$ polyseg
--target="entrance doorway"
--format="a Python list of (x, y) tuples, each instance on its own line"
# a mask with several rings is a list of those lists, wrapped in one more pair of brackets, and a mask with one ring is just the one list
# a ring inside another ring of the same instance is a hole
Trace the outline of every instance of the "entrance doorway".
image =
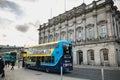
[(77, 50), (77, 64), (81, 65), (83, 62), (83, 53), (80, 49), (78, 52)]

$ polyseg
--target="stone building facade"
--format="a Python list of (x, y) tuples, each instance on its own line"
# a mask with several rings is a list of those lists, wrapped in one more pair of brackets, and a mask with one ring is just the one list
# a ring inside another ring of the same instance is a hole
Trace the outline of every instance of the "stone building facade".
[(100, 0), (96, 1), (93, 1), (91, 4), (87, 5), (84, 3), (77, 7), (75, 7), (72, 9), (63, 13), (64, 14), (59, 14), (59, 15), (53, 18), (48, 20), (48, 22), (41, 25), (40, 26), (38, 30), (39, 32), (39, 44), (49, 42), (56, 41), (64, 39), (72, 41), (73, 45), (73, 60), (74, 64), (78, 64), (79, 65), (81, 64), (86, 65), (105, 66), (119, 66), (120, 64), (120, 12), (114, 4), (115, 3), (111, 0)]

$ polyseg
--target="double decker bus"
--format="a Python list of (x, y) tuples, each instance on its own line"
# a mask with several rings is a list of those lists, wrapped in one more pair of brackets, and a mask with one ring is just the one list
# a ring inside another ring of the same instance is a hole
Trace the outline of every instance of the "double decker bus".
[(23, 57), (23, 63), (24, 67), (32, 69), (43, 70), (41, 71), (52, 72), (59, 72), (61, 71), (60, 67), (62, 66), (63, 68), (63, 72), (68, 72), (72, 70), (73, 70), (73, 59), (72, 44), (70, 41), (65, 40), (61, 40), (61, 41), (52, 42), (41, 44), (36, 45), (32, 46), (25, 47), (25, 51)]

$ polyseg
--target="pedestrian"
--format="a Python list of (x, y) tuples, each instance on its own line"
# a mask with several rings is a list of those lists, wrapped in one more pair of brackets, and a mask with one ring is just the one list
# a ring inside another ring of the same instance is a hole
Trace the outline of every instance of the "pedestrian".
[(0, 57), (0, 74), (2, 78), (5, 77), (5, 73), (4, 68), (5, 64), (4, 66), (4, 62), (1, 56)]
[(9, 60), (7, 59), (5, 59), (5, 64), (6, 68), (9, 67)]
[(6, 58), (4, 62), (5, 62), (5, 66), (7, 69), (7, 63), (8, 65), (7, 60)]
[(11, 66), (11, 70), (14, 70), (15, 62), (16, 61), (12, 61), (11, 64), (12, 68)]
[(10, 60), (8, 60), (8, 68), (10, 64)]
[(11, 70), (14, 70), (15, 63), (16, 61), (16, 57), (15, 56), (11, 56), (11, 67), (12, 65)]

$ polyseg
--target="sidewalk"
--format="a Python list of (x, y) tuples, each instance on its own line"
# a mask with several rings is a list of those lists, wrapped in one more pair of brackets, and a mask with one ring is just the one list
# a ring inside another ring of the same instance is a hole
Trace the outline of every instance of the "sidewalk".
[(0, 77), (0, 80), (12, 80), (15, 76), (16, 75), (12, 76), (11, 76), (18, 68), (19, 70), (18, 66), (16, 66), (14, 67), (15, 71), (14, 70), (10, 70), (11, 68), (11, 66), (9, 67), (5, 68), (7, 67), (4, 68), (5, 72), (5, 77), (3, 78)]
[(75, 68), (87, 68), (91, 69), (89, 68), (94, 69), (103, 69), (101, 68), (108, 70), (120, 70), (120, 67), (116, 67), (104, 66), (98, 66), (86, 65), (74, 65)]

